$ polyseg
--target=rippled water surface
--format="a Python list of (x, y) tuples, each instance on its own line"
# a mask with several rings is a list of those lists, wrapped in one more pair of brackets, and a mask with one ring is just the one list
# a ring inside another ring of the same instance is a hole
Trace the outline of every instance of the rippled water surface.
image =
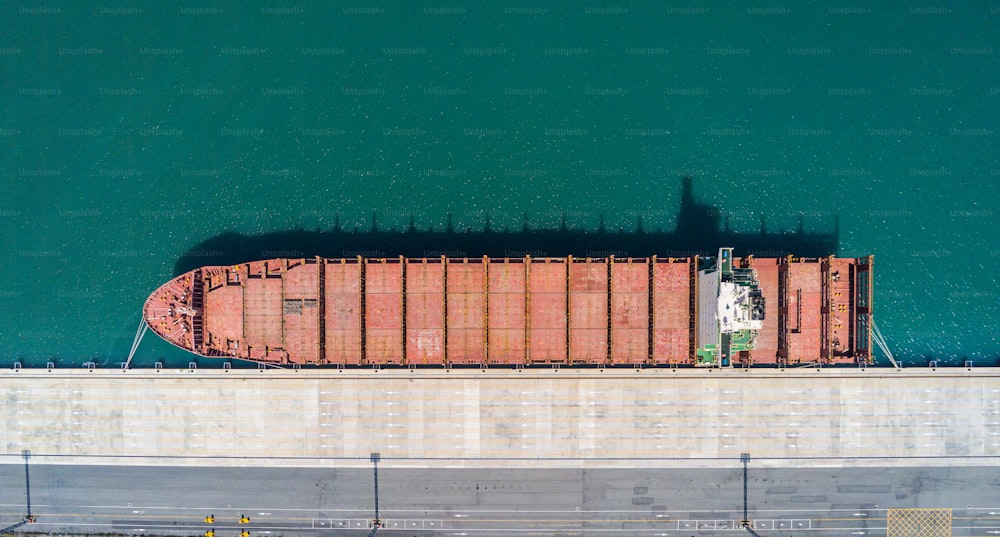
[[(283, 3), (266, 6), (246, 2), (89, 4), (76, 2), (6, 3), (0, 7), (0, 155), (2, 243), (6, 261), (0, 264), (0, 364), (78, 366), (89, 359), (113, 367), (127, 356), (144, 298), (182, 264), (213, 264), (225, 250), (199, 247), (228, 232), (252, 235), (300, 229), (408, 229), (455, 229), (509, 228), (582, 229), (674, 231), (683, 175), (694, 176), (694, 194), (735, 231), (781, 230), (838, 233), (834, 251), (842, 256), (876, 255), (876, 318), (894, 349), (909, 364), (924, 365), (928, 356), (996, 365), (1000, 340), (998, 213), (1000, 194), (997, 7), (985, 2), (844, 7), (815, 1), (704, 7), (655, 1), (568, 6), (557, 2), (469, 4), (465, 2)], [(135, 364), (186, 363), (190, 357), (149, 335), (141, 345)], [(443, 241), (432, 254), (479, 255)]]

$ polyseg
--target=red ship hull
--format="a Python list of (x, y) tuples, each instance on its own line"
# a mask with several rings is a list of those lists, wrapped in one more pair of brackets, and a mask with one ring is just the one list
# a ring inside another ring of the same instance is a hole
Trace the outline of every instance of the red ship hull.
[[(180, 275), (153, 292), (144, 306), (144, 319), (158, 335), (177, 346), (202, 356), (240, 359), (264, 363), (350, 366), (393, 365), (413, 366), (562, 364), (567, 365), (696, 365), (697, 337), (699, 258), (524, 258), (271, 259), (232, 266), (208, 266)], [(870, 363), (872, 258), (734, 258), (734, 266), (754, 270), (769, 310), (752, 348), (733, 355), (733, 364)]]

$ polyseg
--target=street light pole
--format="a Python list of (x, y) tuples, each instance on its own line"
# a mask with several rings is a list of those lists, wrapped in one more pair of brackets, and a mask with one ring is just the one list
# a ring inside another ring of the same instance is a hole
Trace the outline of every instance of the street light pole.
[(31, 513), (29, 472), (28, 467), (28, 461), (31, 455), (30, 450), (25, 449), (21, 451), (25, 462), (25, 474), (26, 496), (26, 505), (27, 513), (25, 517), (15, 524), (0, 529), (0, 534), (4, 534), (15, 530), (26, 524), (33, 523), (35, 520)]
[(740, 459), (743, 465), (743, 520), (740, 522), (744, 529), (754, 537), (760, 537), (753, 528), (748, 515), (748, 464), (750, 460), (750, 453), (742, 453)]
[(29, 461), (31, 454), (30, 450), (26, 449), (22, 451), (22, 456), (24, 459), (25, 476), (26, 490), (26, 502), (27, 514), (26, 518), (29, 522), (34, 521), (31, 512), (30, 489), (30, 481), (28, 461)]
[(374, 452), (370, 454), (370, 459), (373, 464), (374, 476), (374, 488), (375, 510), (375, 515), (369, 537), (373, 537), (381, 526), (382, 524), (380, 517), (379, 507), (378, 478), (377, 466), (380, 459), (380, 453)]

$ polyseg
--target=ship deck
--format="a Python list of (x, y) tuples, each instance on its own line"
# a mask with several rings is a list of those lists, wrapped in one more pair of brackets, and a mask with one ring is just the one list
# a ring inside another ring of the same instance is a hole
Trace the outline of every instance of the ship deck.
[[(157, 290), (146, 303), (146, 318), (155, 332), (178, 346), (208, 357), (225, 357), (277, 364), (437, 366), (562, 364), (602, 366), (693, 365), (699, 344), (694, 321), (698, 314), (698, 258), (399, 258), (375, 259), (275, 259), (230, 266), (205, 267), (183, 275)], [(733, 261), (756, 271), (766, 304), (764, 325), (752, 350), (739, 352), (737, 364), (869, 363), (871, 260), (836, 258), (738, 258)]]

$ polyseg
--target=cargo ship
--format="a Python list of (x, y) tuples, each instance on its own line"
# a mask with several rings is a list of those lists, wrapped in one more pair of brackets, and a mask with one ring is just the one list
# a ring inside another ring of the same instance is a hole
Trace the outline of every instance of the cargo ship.
[(732, 248), (720, 248), (716, 256), (621, 258), (531, 257), (433, 258), (278, 258), (226, 266), (203, 266), (179, 275), (153, 292), (144, 305), (144, 319), (151, 329), (168, 342), (200, 356), (286, 366), (382, 367), (459, 366), (644, 366), (741, 367), (804, 364), (868, 364), (872, 362), (872, 257), (734, 257)]

